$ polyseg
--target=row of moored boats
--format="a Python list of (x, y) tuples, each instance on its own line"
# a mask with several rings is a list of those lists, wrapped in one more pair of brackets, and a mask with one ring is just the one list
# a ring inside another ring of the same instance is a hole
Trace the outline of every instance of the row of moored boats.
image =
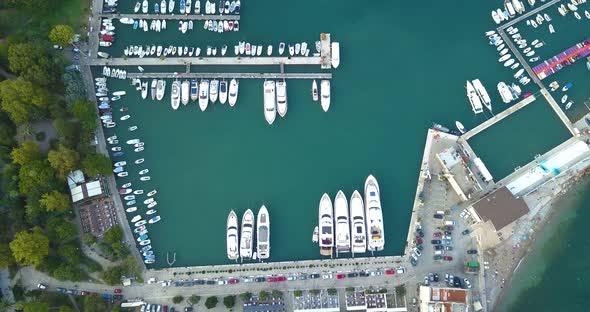
[[(201, 0), (196, 0), (194, 3), (194, 8), (191, 0), (179, 0), (178, 13), (187, 15), (193, 13), (197, 15), (201, 14), (212, 15), (216, 14), (223, 15), (239, 15), (241, 8), (241, 1), (239, 0), (232, 1), (226, 0), (220, 0), (218, 4), (213, 1), (206, 0), (202, 13)], [(137, 1), (134, 7), (134, 13), (138, 13), (140, 12), (146, 14), (150, 13), (161, 14), (174, 14), (177, 8), (175, 0), (165, 0), (157, 1), (151, 6), (153, 10), (150, 12), (150, 5), (148, 0), (144, 0), (142, 1)]]
[[(236, 104), (238, 95), (239, 85), (238, 80), (234, 79), (230, 80), (229, 83), (225, 80), (221, 80), (214, 79), (210, 81), (207, 79), (201, 79), (200, 82), (194, 79), (190, 81), (186, 80), (182, 81), (176, 80), (172, 82), (171, 89), (171, 107), (176, 111), (180, 106), (180, 104), (186, 105), (191, 101), (198, 101), (199, 106), (202, 111), (206, 110), (210, 102), (213, 104), (218, 101), (222, 104), (228, 103), (232, 107)], [(158, 80), (156, 84), (156, 97), (159, 101), (162, 98), (158, 95), (165, 92), (166, 82), (163, 80)], [(144, 97), (144, 92), (142, 87), (142, 97)], [(152, 91), (154, 84), (152, 80)]]
[(320, 253), (325, 256), (331, 256), (335, 248), (337, 254), (344, 253), (363, 253), (367, 251), (379, 251), (384, 249), (384, 228), (379, 186), (375, 177), (371, 175), (365, 180), (364, 191), (364, 201), (360, 193), (355, 190), (352, 195), (349, 203), (343, 191), (338, 192), (333, 202), (328, 194), (324, 193), (319, 204), (319, 222), (313, 233), (313, 241), (319, 243)]
[(243, 214), (241, 222), (241, 230), (238, 224), (238, 217), (234, 210), (231, 210), (227, 218), (226, 231), (227, 257), (231, 260), (236, 260), (240, 258), (244, 260), (250, 259), (254, 260), (258, 259), (263, 260), (270, 258), (270, 220), (268, 210), (263, 204), (258, 212), (256, 220), (253, 212), (250, 208)]

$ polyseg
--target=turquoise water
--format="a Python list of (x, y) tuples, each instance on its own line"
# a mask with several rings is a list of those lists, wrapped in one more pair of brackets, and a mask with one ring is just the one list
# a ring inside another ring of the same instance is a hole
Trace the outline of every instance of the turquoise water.
[[(128, 106), (132, 119), (120, 123), (115, 131), (107, 130), (107, 136), (115, 132), (122, 141), (132, 138), (142, 138), (147, 148), (140, 154), (147, 159), (143, 166), (129, 165), (130, 179), (121, 179), (120, 184), (131, 181), (147, 190), (157, 188), (158, 213), (164, 220), (148, 229), (157, 257), (156, 267), (166, 266), (165, 256), (168, 251), (177, 253), (176, 266), (228, 263), (225, 248), (225, 225), (228, 212), (234, 208), (239, 216), (248, 208), (256, 210), (263, 204), (268, 207), (271, 221), (271, 261), (319, 258), (318, 248), (310, 240), (316, 222), (319, 199), (325, 191), (333, 197), (340, 188), (349, 196), (356, 189), (361, 190), (367, 175), (374, 174), (380, 183), (384, 215), (386, 246), (381, 255), (395, 255), (403, 252), (427, 127), (434, 121), (450, 126), (458, 119), (469, 129), (485, 120), (485, 115), (474, 116), (465, 95), (465, 80), (479, 78), (486, 85), (494, 103), (502, 103), (495, 87), (498, 81), (512, 82), (512, 72), (499, 65), (495, 48), (489, 46), (483, 33), (493, 27), (489, 14), (490, 5), (461, 0), (452, 5), (444, 2), (410, 2), (373, 1), (369, 6), (359, 2), (307, 1), (280, 2), (260, 0), (243, 4), (240, 33), (214, 34), (203, 30), (199, 22), (190, 34), (182, 35), (176, 29), (178, 23), (169, 23), (167, 32), (157, 33), (135, 31), (129, 26), (118, 26), (116, 44), (106, 51), (119, 56), (127, 44), (164, 44), (200, 46), (228, 44), (231, 48), (239, 39), (266, 45), (306, 40), (310, 44), (318, 38), (320, 32), (331, 32), (333, 40), (341, 43), (341, 65), (334, 73), (332, 84), (332, 104), (328, 113), (323, 113), (318, 104), (311, 101), (310, 90), (311, 81), (288, 81), (289, 109), (286, 119), (277, 119), (271, 127), (264, 120), (262, 102), (262, 81), (241, 80), (238, 104), (233, 109), (219, 104), (211, 105), (204, 114), (194, 102), (174, 112), (170, 107), (167, 94), (163, 102), (143, 101), (126, 81), (110, 81), (111, 90), (127, 90), (128, 94), (118, 105)], [(278, 71), (278, 67), (260, 68), (229, 67), (201, 68), (193, 66), (192, 71)], [(150, 168), (151, 181), (139, 185), (137, 171)], [(549, 116), (542, 110), (533, 110), (528, 120), (543, 120)], [(521, 142), (494, 142), (508, 150), (518, 147)], [(124, 159), (131, 163), (138, 156), (125, 146)], [(288, 72), (321, 71), (317, 68), (287, 67)], [(131, 125), (138, 125), (140, 129), (132, 133), (124, 130)], [(513, 130), (505, 129), (497, 136), (508, 137)], [(496, 113), (508, 106), (502, 104), (494, 104)], [(158, 70), (185, 71), (183, 66)], [(530, 83), (523, 91), (534, 91), (535, 87)], [(530, 140), (543, 141), (544, 137), (534, 136)]]

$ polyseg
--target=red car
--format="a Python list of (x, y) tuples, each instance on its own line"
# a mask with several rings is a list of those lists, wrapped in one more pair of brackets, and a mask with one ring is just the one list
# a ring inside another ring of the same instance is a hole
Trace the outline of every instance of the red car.
[(441, 232), (435, 232), (434, 234), (433, 232), (433, 237), (438, 238), (439, 238), (443, 235), (442, 234)]
[(276, 281), (280, 282), (281, 281), (286, 281), (286, 277), (282, 276), (280, 276), (276, 278)]
[(423, 244), (423, 240), (418, 236), (416, 236), (416, 240), (418, 244)]
[(239, 279), (235, 278), (231, 278), (233, 279), (229, 279), (229, 284), (235, 284), (239, 283)]
[(449, 231), (451, 231), (455, 228), (452, 226), (446, 226), (446, 229)]
[(386, 269), (385, 272), (386, 275), (392, 275), (396, 272), (392, 269)]
[(335, 277), (337, 277), (337, 279), (344, 279), (346, 276), (343, 274), (339, 274)]
[(443, 258), (442, 256), (443, 260), (448, 261), (452, 261), (453, 259), (453, 257), (451, 256), (443, 256)]
[(122, 293), (122, 289), (116, 289), (115, 288), (114, 293), (118, 294)]
[(276, 282), (277, 280), (277, 278), (273, 277), (268, 277), (267, 280), (267, 282)]

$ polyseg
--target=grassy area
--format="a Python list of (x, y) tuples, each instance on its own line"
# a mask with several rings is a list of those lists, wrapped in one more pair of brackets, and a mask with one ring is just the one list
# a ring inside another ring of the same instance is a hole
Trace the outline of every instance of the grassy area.
[(61, 6), (54, 11), (53, 14), (44, 17), (44, 22), (52, 26), (58, 24), (66, 24), (72, 26), (74, 30), (79, 31), (87, 25), (87, 18), (91, 1), (87, 0), (64, 0), (60, 2)]

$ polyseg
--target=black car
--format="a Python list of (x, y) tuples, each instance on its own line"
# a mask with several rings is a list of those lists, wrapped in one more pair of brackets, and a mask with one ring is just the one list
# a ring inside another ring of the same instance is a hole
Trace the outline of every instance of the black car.
[(316, 273), (312, 274), (311, 275), (310, 273), (309, 278), (313, 279), (317, 279), (320, 278), (320, 274)]
[(348, 273), (347, 276), (348, 278), (352, 278), (360, 276), (359, 275), (359, 274), (355, 272), (350, 272), (352, 273)]
[(434, 282), (439, 282), (439, 276), (436, 272), (434, 275)]
[(116, 300), (121, 300), (123, 299), (123, 295), (118, 294), (114, 294), (116, 295), (113, 295), (113, 299)]
[(183, 282), (174, 282), (174, 286), (177, 287), (179, 287), (183, 285)]
[(476, 254), (479, 252), (477, 250), (473, 249), (469, 250), (467, 250), (467, 253), (470, 254)]
[(443, 219), (444, 217), (444, 215), (440, 214), (435, 214), (432, 216), (436, 219)]
[(264, 282), (267, 280), (263, 277), (257, 277), (256, 279), (255, 277), (255, 282)]
[(463, 233), (461, 234), (466, 235), (470, 233), (470, 231), (471, 230), (467, 229), (461, 232)]
[(435, 245), (434, 248), (436, 250), (443, 250), (444, 247), (441, 245)]
[(414, 257), (410, 257), (410, 264), (411, 262), (412, 266), (416, 266), (417, 265), (417, 261)]
[(417, 229), (416, 232), (417, 232), (419, 236), (423, 238), (425, 235), (422, 229)]
[(364, 271), (361, 271), (359, 274), (360, 277), (366, 277), (370, 276), (370, 274)]
[(205, 281), (203, 280), (193, 280), (193, 285), (204, 285), (205, 283)]
[(183, 281), (183, 286), (185, 287), (189, 287), (193, 285), (194, 284), (190, 281), (185, 281), (184, 283)]
[(461, 279), (459, 277), (455, 276), (453, 279), (453, 283), (455, 287), (461, 287)]
[(452, 235), (452, 232), (450, 231), (445, 231), (444, 234), (450, 236)]
[(206, 283), (208, 285), (215, 285), (217, 284), (216, 281), (212, 280), (207, 280)]
[(436, 244), (441, 244), (441, 240), (431, 240), (431, 244), (438, 245)]

